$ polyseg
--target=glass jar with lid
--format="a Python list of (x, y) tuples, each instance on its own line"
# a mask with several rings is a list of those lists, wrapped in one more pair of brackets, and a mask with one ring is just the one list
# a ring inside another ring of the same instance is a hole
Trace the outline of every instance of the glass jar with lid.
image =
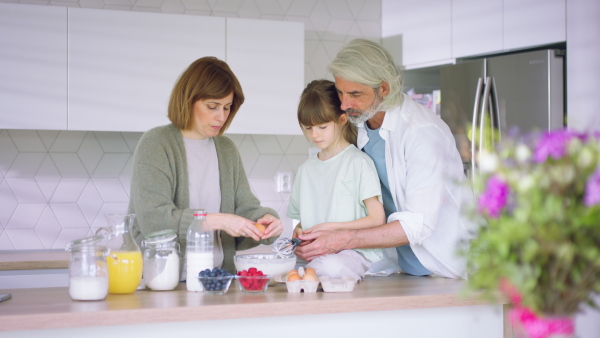
[(69, 268), (69, 291), (70, 297), (74, 300), (88, 301), (103, 300), (107, 296), (108, 290), (108, 273), (106, 255), (106, 248), (99, 244), (104, 237), (97, 235), (91, 237), (75, 240), (68, 244), (65, 250), (71, 253)]
[(142, 242), (142, 247), (144, 248), (143, 257), (144, 261), (143, 266), (143, 281), (147, 289), (158, 291), (173, 290), (178, 284), (180, 280), (180, 255), (179, 244), (176, 240), (177, 236), (175, 230), (167, 229), (148, 234)]

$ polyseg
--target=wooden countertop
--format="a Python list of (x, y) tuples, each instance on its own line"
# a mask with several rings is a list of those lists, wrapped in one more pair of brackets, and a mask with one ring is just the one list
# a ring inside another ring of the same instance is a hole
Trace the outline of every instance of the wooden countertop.
[[(201, 293), (187, 292), (184, 283), (180, 283), (176, 290), (159, 292), (144, 290), (140, 290), (128, 295), (108, 295), (104, 301), (83, 302), (70, 300), (67, 287), (49, 288), (0, 290), (0, 293), (12, 293), (13, 299), (0, 303), (0, 331), (70, 328), (94, 326), (124, 325), (149, 323), (208, 320), (353, 312), (480, 305), (493, 303), (476, 297), (466, 297), (460, 294), (466, 281), (431, 277), (418, 277), (396, 274), (388, 277), (367, 277), (355, 287), (354, 291), (349, 293), (328, 293), (322, 292), (293, 294), (288, 292), (285, 284), (281, 283), (269, 287), (265, 294), (257, 295), (242, 294), (235, 281), (226, 295), (205, 295)], [(503, 300), (496, 303), (503, 304)]]
[(23, 252), (4, 252), (0, 253), (0, 271), (7, 270), (26, 270), (49, 269), (67, 269), (69, 264), (70, 254), (62, 250), (60, 251), (45, 251)]

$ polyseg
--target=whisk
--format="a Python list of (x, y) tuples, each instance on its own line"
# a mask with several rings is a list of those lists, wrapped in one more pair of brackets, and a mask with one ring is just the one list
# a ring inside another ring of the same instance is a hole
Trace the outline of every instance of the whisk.
[(288, 257), (293, 255), (295, 248), (299, 245), (301, 241), (297, 238), (291, 239), (287, 238), (283, 238), (279, 237), (272, 245), (273, 251), (280, 257)]

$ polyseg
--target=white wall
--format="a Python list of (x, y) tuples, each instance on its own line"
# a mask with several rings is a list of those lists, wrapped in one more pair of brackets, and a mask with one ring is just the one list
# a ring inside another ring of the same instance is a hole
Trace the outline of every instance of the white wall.
[(600, 4), (599, 0), (567, 0), (567, 114), (569, 127), (580, 130), (600, 130)]

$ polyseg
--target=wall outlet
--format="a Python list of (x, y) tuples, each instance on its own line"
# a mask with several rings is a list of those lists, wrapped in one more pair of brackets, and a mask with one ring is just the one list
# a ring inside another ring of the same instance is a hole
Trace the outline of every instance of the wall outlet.
[(277, 192), (291, 192), (292, 186), (292, 173), (290, 172), (278, 172), (277, 175)]

